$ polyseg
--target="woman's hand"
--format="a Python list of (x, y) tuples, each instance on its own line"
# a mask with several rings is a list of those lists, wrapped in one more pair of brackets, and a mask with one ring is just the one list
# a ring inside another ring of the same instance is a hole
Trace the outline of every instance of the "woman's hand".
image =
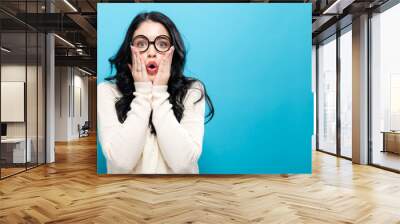
[(154, 85), (167, 85), (171, 74), (171, 66), (174, 50), (174, 46), (172, 46), (166, 53), (163, 58), (159, 66), (159, 68), (158, 73), (154, 79), (153, 84)]
[(142, 58), (140, 57), (139, 52), (136, 51), (133, 46), (130, 46), (131, 50), (132, 60), (132, 64), (128, 64), (128, 66), (131, 72), (133, 78), (135, 82), (148, 82), (150, 81), (148, 77), (147, 71), (145, 67), (145, 64)]

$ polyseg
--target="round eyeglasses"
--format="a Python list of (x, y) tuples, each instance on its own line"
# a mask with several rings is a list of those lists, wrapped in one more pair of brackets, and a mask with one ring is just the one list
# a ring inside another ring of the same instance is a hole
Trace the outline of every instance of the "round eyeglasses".
[(150, 41), (146, 36), (142, 35), (138, 35), (131, 41), (131, 45), (137, 49), (141, 52), (143, 52), (147, 51), (150, 45), (153, 44), (156, 50), (160, 52), (164, 52), (168, 51), (171, 47), (172, 46), (170, 38), (168, 36), (164, 35), (157, 36), (154, 41)]

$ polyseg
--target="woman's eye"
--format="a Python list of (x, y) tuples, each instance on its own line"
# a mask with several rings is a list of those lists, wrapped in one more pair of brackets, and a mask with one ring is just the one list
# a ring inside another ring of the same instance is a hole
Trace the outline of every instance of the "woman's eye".
[(169, 45), (165, 42), (160, 42), (159, 45), (161, 47), (166, 47)]

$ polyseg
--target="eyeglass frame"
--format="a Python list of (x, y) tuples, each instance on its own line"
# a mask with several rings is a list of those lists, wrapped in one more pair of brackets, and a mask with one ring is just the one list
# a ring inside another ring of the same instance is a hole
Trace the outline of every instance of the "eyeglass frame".
[[(155, 38), (154, 41), (150, 41), (146, 36), (142, 35), (139, 35), (135, 37), (130, 41), (130, 45), (133, 46), (134, 46), (133, 43), (136, 38), (141, 37), (145, 38), (148, 41), (148, 45), (146, 49), (139, 52), (145, 52), (149, 49), (150, 45), (153, 45), (156, 50), (156, 51), (164, 53), (168, 51), (173, 45), (171, 40), (168, 36), (164, 35), (160, 35)], [(159, 38), (165, 38), (169, 40), (170, 45), (168, 49), (164, 51), (160, 51), (157, 47), (155, 43)]]

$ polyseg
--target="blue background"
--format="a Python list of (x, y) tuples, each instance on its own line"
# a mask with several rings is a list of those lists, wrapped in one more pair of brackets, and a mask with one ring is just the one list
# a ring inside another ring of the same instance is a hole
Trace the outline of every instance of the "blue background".
[[(153, 3), (135, 4), (105, 4), (98, 4), (98, 83), (103, 82), (105, 77), (111, 76), (108, 58), (115, 54), (123, 39), (130, 22), (140, 11), (159, 11), (165, 14), (175, 22), (184, 39), (187, 51), (186, 75), (197, 77), (205, 83), (216, 110), (214, 119), (206, 125), (203, 149), (199, 164), (201, 174), (267, 174), (290, 173), (311, 173), (311, 140), (313, 125), (313, 98), (311, 90), (311, 4), (264, 4), (260, 3), (210, 4), (196, 3), (186, 4), (182, 3), (162, 4)], [(99, 174), (106, 173), (106, 162), (98, 141), (98, 164), (97, 169)]]

